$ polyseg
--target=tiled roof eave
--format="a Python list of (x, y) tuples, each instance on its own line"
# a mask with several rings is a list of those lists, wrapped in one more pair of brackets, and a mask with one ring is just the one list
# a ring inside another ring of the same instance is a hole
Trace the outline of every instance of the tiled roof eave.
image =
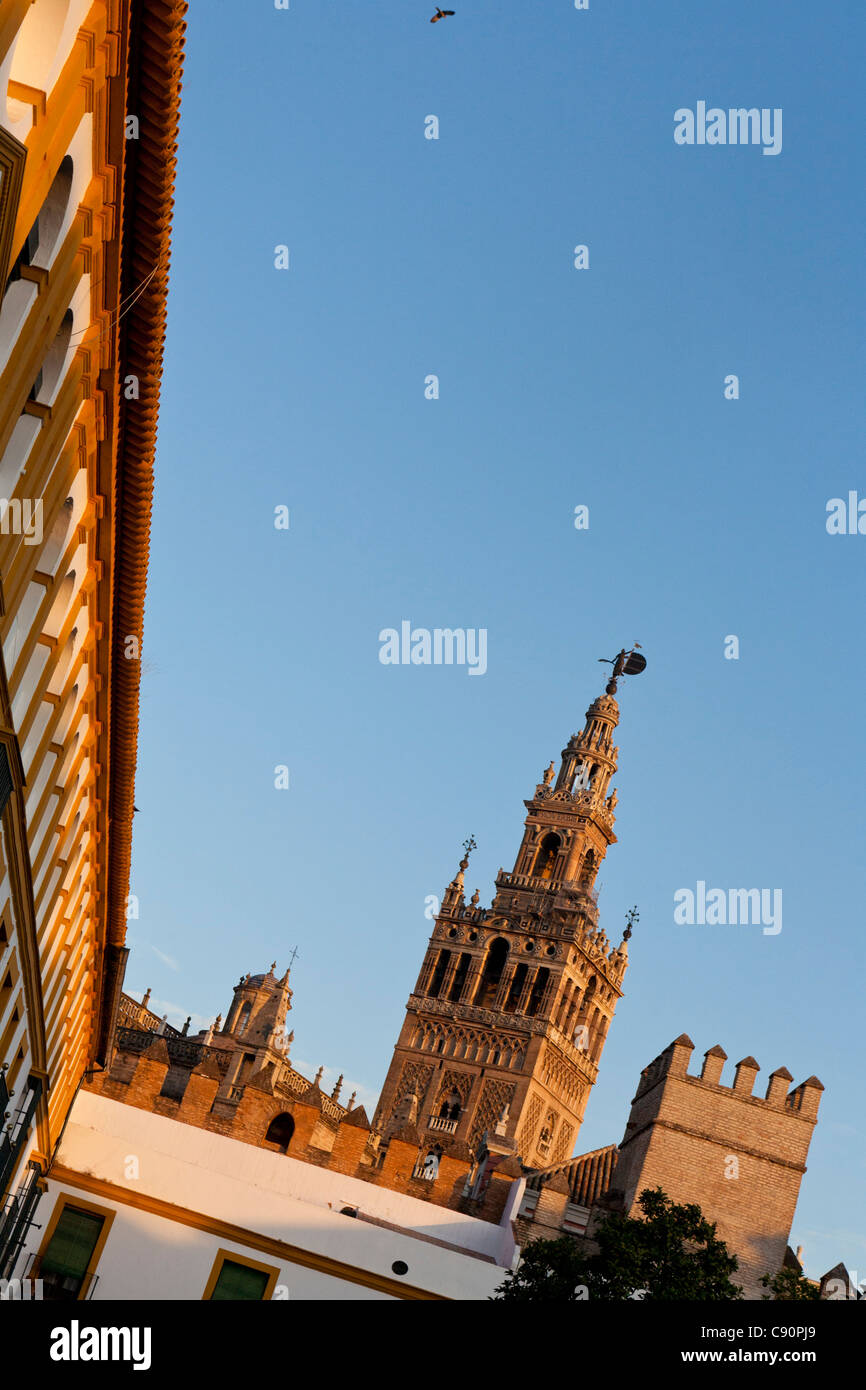
[[(130, 634), (138, 638), (141, 650), (153, 492), (153, 473), (164, 346), (172, 216), (187, 0), (129, 0), (129, 54), (126, 111), (139, 117), (139, 139), (126, 141), (120, 259), (120, 298), (124, 307), (118, 329), (118, 377), (136, 376), (139, 383), (139, 399), (127, 401), (119, 392), (113, 516), (114, 560), (110, 663), (107, 903), (105, 937), (106, 964), (122, 950), (126, 932), (126, 902), (129, 888), (140, 688), (140, 661), (126, 659), (125, 645)], [(102, 991), (94, 1055), (102, 1057), (111, 1038), (121, 979)]]

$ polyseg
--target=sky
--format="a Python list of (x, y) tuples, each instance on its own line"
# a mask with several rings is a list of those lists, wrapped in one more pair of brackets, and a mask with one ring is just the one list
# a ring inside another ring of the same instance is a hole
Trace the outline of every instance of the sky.
[[(617, 838), (599, 873), (601, 925), (617, 941), (632, 904), (640, 909), (625, 984), (578, 1143), (579, 1152), (620, 1141), (641, 1069), (683, 1031), (695, 1041), (694, 1070), (710, 1046), (759, 1062), (758, 1095), (777, 1066), (826, 1086), (792, 1233), (814, 1277), (842, 1260), (866, 1280), (866, 1099), (863, 1072), (864, 644), (861, 637), (866, 534), (827, 534), (828, 502), (866, 493), (862, 451), (863, 311), (862, 4), (732, 0), (724, 6), (596, 0), (579, 12), (566, 0), (454, 0), (457, 15), (433, 26), (422, 0), (294, 0), (285, 12), (262, 0), (191, 0), (143, 666), (140, 739), (127, 988), (194, 1029), (227, 1009), (238, 976), (286, 966), (293, 948), (293, 1064), (375, 1104), (431, 932), (424, 905), (452, 879), (467, 835), (478, 839), (466, 883), (489, 905), (498, 868), (513, 868), (525, 817), (523, 803), (605, 685), (603, 659), (639, 640), (649, 665), (620, 689)], [(380, 633), (402, 624), (486, 631), (487, 667), (382, 664)], [(696, 106), (782, 110), (782, 147), (675, 143), (675, 112)], [(675, 894), (697, 886), (780, 890), (783, 928), (675, 922)]]

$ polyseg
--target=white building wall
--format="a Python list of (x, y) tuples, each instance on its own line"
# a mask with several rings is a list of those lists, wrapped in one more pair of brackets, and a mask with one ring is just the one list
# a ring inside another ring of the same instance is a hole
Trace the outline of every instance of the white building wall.
[[(391, 1295), (298, 1263), (153, 1212), (126, 1206), (122, 1200), (93, 1190), (94, 1179), (128, 1191), (131, 1198), (153, 1199), (297, 1247), (315, 1257), (347, 1263), (362, 1274), (400, 1282), (392, 1267), (399, 1260), (409, 1267), (401, 1282), (451, 1299), (488, 1299), (518, 1256), (510, 1225), (524, 1186), (518, 1181), (500, 1226), (294, 1159), (83, 1091), (75, 1101), (57, 1160), (62, 1169), (88, 1175), (90, 1189), (51, 1179), (37, 1218), (43, 1231), (60, 1191), (118, 1211), (100, 1260), (93, 1299), (200, 1299), (219, 1248), (234, 1250), (281, 1269), (278, 1281), (290, 1299), (384, 1299)], [(365, 1215), (401, 1228), (392, 1231), (362, 1219)], [(360, 1219), (340, 1214), (345, 1205), (359, 1208)], [(33, 1232), (27, 1249), (30, 1256), (38, 1247), (38, 1233)], [(461, 1248), (447, 1249), (426, 1239), (425, 1235)], [(21, 1262), (17, 1274), (29, 1269), (29, 1258)]]

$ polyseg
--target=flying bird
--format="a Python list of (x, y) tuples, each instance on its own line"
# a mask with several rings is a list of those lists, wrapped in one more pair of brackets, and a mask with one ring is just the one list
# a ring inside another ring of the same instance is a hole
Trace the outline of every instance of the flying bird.
[(431, 18), (430, 23), (436, 23), (441, 19), (448, 16), (452, 16), (456, 13), (451, 10), (443, 10), (437, 7), (436, 14)]

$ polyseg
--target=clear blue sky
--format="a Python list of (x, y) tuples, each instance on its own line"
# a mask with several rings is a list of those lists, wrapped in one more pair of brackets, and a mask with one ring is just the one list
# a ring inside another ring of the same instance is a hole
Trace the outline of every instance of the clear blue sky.
[[(639, 639), (650, 664), (621, 694), (618, 838), (601, 871), (603, 925), (618, 940), (627, 908), (641, 909), (625, 986), (579, 1147), (620, 1141), (641, 1068), (679, 1034), (761, 1062), (757, 1092), (778, 1065), (827, 1086), (793, 1231), (815, 1275), (842, 1259), (866, 1276), (863, 1036), (864, 651), (862, 613), (866, 536), (828, 536), (826, 501), (866, 487), (862, 437), (862, 4), (735, 0), (723, 6), (600, 0), (578, 13), (567, 0), (454, 0), (457, 16), (431, 27), (427, 0), (294, 0), (286, 13), (261, 0), (193, 0), (190, 14), (145, 653), (132, 889), (141, 901), (126, 985), (152, 993), (174, 1020), (225, 1013), (236, 977), (300, 952), (292, 974), (296, 1063), (376, 1099), (429, 936), (424, 897), (443, 892), (470, 831), (479, 840), (466, 885), (489, 903), (498, 866), (512, 867), (531, 790), (605, 683), (597, 659)], [(417, 626), (488, 629), (488, 671), (380, 665), (378, 633), (407, 619)], [(707, 105), (783, 108), (783, 152), (674, 144), (674, 110)], [(782, 888), (784, 930), (675, 925), (672, 895), (702, 878), (709, 886)], [(740, 400), (723, 399), (726, 374), (740, 376)], [(590, 246), (590, 269), (572, 268), (577, 243)], [(290, 531), (273, 528), (277, 505), (291, 507)], [(723, 659), (726, 635), (740, 637), (740, 660)], [(276, 764), (290, 768), (289, 791), (273, 788)], [(291, 269), (274, 270), (274, 246), (285, 243)], [(590, 506), (589, 530), (573, 528), (576, 505)], [(440, 376), (440, 399), (424, 399), (426, 375)], [(429, 114), (440, 118), (439, 141), (423, 138)]]

